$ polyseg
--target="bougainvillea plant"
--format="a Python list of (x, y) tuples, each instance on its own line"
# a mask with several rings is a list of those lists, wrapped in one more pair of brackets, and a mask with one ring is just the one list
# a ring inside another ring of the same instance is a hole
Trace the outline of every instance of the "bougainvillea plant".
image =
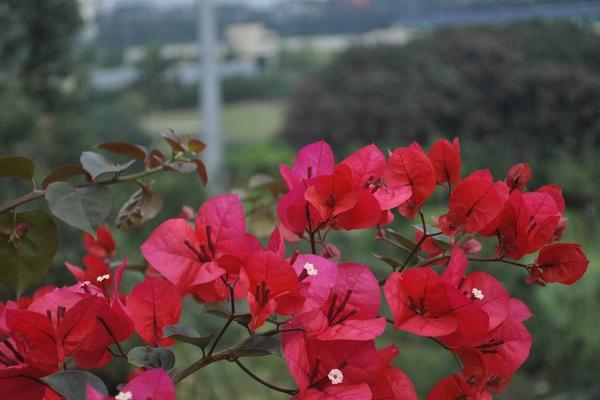
[[(122, 276), (128, 265), (124, 254), (119, 257), (111, 232), (91, 205), (101, 192), (90, 197), (86, 190), (104, 190), (106, 184), (136, 180), (141, 188), (122, 209), (118, 220), (126, 227), (136, 225), (156, 215), (158, 199), (141, 177), (159, 170), (189, 172), (202, 167), (193, 154), (204, 149), (198, 140), (185, 144), (171, 137), (172, 158), (114, 143), (102, 148), (145, 161), (145, 170), (125, 177), (119, 173), (130, 165), (118, 165), (88, 154), (81, 163), (28, 196), (46, 197), (53, 215), (85, 230), (83, 267), (65, 263), (78, 283), (65, 287), (44, 286), (29, 297), (20, 294), (40, 278), (28, 275), (27, 264), (52, 259), (53, 251), (37, 252), (41, 260), (31, 260), (31, 250), (54, 222), (44, 214), (14, 212), (30, 199), (19, 200), (2, 209), (2, 263), (18, 270), (16, 276), (2, 277), (2, 282), (14, 288), (19, 296), (0, 306), (0, 398), (118, 400), (175, 400), (175, 385), (208, 365), (220, 361), (234, 363), (258, 383), (299, 400), (350, 400), (417, 399), (410, 377), (392, 363), (399, 353), (397, 345), (378, 348), (377, 339), (387, 330), (401, 330), (435, 342), (459, 361), (456, 373), (431, 386), (428, 400), (487, 399), (504, 390), (530, 353), (532, 338), (523, 322), (533, 316), (524, 302), (512, 297), (499, 280), (503, 268), (520, 268), (527, 283), (544, 286), (548, 283), (574, 284), (585, 272), (589, 263), (579, 244), (559, 242), (567, 226), (561, 189), (553, 183), (534, 190), (526, 190), (532, 173), (526, 163), (512, 167), (503, 180), (496, 180), (487, 169), (466, 174), (462, 171), (459, 141), (437, 140), (427, 153), (416, 143), (392, 151), (387, 158), (375, 145), (366, 146), (336, 164), (331, 148), (322, 140), (300, 149), (293, 164), (279, 167), (286, 190), (271, 188), (278, 217), (270, 236), (263, 244), (247, 228), (244, 205), (236, 194), (219, 195), (204, 202), (196, 213), (187, 208), (177, 217), (162, 222), (140, 247), (146, 261), (145, 278), (128, 293), (121, 292)], [(372, 260), (388, 264), (392, 271), (382, 279), (377, 279), (370, 266), (347, 260), (328, 238), (331, 230), (359, 230), (372, 231), (374, 239), (390, 245), (394, 254)], [(243, 358), (281, 354), (296, 385), (290, 389), (266, 381), (245, 365)], [(202, 309), (225, 319), (221, 329), (206, 336), (179, 321), (186, 295), (203, 304)], [(105, 384), (88, 370), (106, 365), (116, 358), (124, 358), (139, 368), (135, 376), (110, 396)], [(174, 369), (175, 358), (169, 347), (178, 342), (202, 349), (202, 357), (185, 368)], [(426, 216), (422, 208), (438, 188), (447, 205), (441, 214)], [(396, 218), (413, 220), (414, 237), (407, 237), (387, 227)], [(226, 347), (221, 341), (233, 325), (242, 326), (247, 333), (239, 343)], [(18, 168), (4, 159), (3, 176), (32, 176)], [(124, 342), (135, 334), (146, 346), (124, 349)], [(62, 182), (82, 171), (88, 180), (78, 185)], [(108, 182), (97, 178), (106, 173), (114, 175)], [(382, 295), (388, 309), (380, 309)]]

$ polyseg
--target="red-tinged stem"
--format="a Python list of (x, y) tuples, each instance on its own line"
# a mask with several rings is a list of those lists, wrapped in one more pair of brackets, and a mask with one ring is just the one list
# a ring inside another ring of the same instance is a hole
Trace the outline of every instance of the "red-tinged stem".
[(270, 383), (262, 379), (256, 375), (251, 371), (236, 358), (234, 361), (242, 370), (256, 381), (265, 386), (273, 390), (283, 393), (291, 395), (295, 395), (297, 392), (297, 390), (291, 389), (285, 389)]

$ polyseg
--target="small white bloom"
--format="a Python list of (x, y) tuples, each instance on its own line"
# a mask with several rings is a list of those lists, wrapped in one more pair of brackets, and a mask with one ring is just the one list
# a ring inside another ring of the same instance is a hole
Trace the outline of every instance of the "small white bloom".
[(473, 288), (471, 292), (474, 298), (479, 299), (477, 300), (482, 300), (484, 299), (484, 295), (482, 291), (476, 288)]
[(103, 282), (104, 280), (108, 280), (110, 279), (110, 275), (108, 274), (104, 274), (106, 275), (99, 276), (96, 278), (97, 282)]
[(343, 374), (341, 370), (334, 368), (328, 374), (328, 378), (331, 382), (333, 385), (339, 384), (343, 382)]
[(132, 400), (133, 397), (131, 392), (129, 391), (125, 392), (119, 392), (119, 394), (115, 396), (115, 400)]
[(318, 271), (312, 263), (307, 262), (304, 266), (303, 268), (304, 268), (309, 276), (316, 276), (318, 273)]
[(85, 281), (80, 284), (80, 288), (84, 289), (91, 284), (91, 282), (87, 280)]

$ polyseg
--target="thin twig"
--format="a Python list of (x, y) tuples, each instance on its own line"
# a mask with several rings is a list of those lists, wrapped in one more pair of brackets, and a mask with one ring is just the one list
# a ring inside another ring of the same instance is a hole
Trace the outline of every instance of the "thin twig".
[(231, 306), (231, 311), (230, 315), (228, 319), (217, 336), (210, 348), (208, 352), (208, 356), (211, 357), (216, 347), (223, 336), (225, 332), (234, 320), (235, 318), (235, 301), (234, 290), (235, 282), (231, 285), (227, 283), (226, 279), (222, 277), (223, 282), (226, 284), (229, 290), (229, 295)]
[(234, 361), (245, 373), (251, 377), (256, 381), (261, 384), (273, 390), (291, 395), (295, 395), (297, 392), (297, 390), (291, 389), (287, 389), (277, 386), (266, 381), (257, 376), (236, 358)]

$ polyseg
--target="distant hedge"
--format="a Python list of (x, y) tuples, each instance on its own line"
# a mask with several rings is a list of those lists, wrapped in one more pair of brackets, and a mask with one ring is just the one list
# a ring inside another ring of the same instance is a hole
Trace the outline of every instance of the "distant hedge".
[[(333, 63), (307, 78), (290, 97), (283, 135), (294, 147), (322, 137), (335, 146), (355, 146), (361, 143), (398, 143), (398, 138), (427, 142), (438, 136), (460, 136), (461, 140), (489, 149), (493, 147), (497, 169), (505, 168), (517, 160), (535, 158), (533, 165), (543, 172), (540, 178), (549, 179), (549, 160), (564, 159), (563, 153), (574, 155), (600, 145), (600, 35), (590, 28), (570, 23), (531, 22), (492, 26), (446, 28), (418, 34), (418, 38), (403, 46), (356, 47), (341, 53)], [(583, 194), (574, 187), (573, 194), (585, 202), (600, 190), (597, 186)], [(480, 164), (475, 154), (467, 162)]]

